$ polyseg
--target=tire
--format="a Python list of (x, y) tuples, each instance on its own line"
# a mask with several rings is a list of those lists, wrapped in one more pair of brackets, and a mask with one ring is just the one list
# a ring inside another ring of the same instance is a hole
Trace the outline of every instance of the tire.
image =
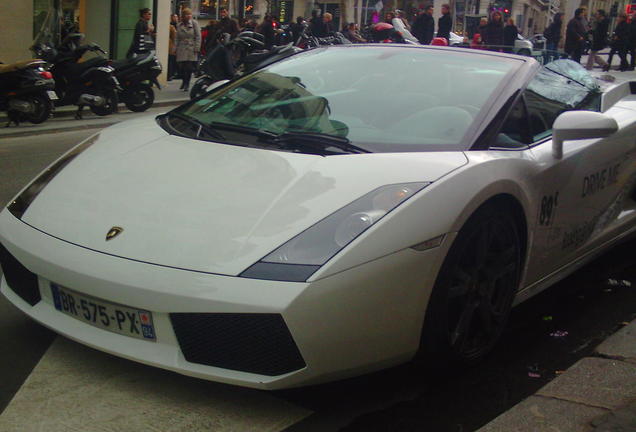
[(23, 114), (25, 119), (30, 122), (34, 124), (39, 124), (44, 122), (50, 117), (52, 109), (52, 104), (46, 96), (40, 95), (34, 95), (29, 97), (29, 101), (34, 105), (34, 112), (30, 113)]
[(206, 90), (214, 81), (210, 79), (199, 79), (193, 86), (191, 89), (190, 94), (190, 99), (194, 99), (197, 98), (206, 93)]
[(92, 112), (99, 116), (104, 116), (112, 114), (116, 112), (118, 103), (119, 102), (117, 92), (114, 90), (108, 90), (97, 95), (104, 97), (106, 100), (105, 104), (101, 106), (89, 106)]
[(478, 209), (460, 230), (440, 270), (431, 296), (425, 317), (420, 349), (420, 355), (425, 354), (435, 365), (472, 365), (487, 355), (497, 343), (506, 325), (520, 281), (522, 249), (518, 226), (512, 216), (513, 212), (509, 205), (490, 201)]
[(519, 50), (518, 55), (526, 56), (530, 57), (532, 54), (530, 50), (526, 48)]
[(130, 111), (137, 112), (141, 112), (145, 111), (153, 105), (155, 97), (152, 87), (146, 84), (140, 84), (125, 90), (122, 96), (126, 106)]

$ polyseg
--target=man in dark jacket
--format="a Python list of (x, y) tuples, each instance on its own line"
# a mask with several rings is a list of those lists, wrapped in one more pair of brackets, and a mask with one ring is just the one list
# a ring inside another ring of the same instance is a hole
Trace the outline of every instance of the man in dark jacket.
[(602, 69), (606, 71), (610, 69), (614, 53), (618, 53), (620, 60), (620, 64), (619, 71), (626, 71), (628, 68), (628, 64), (626, 59), (629, 40), (630, 38), (630, 28), (627, 22), (627, 15), (621, 12), (618, 16), (618, 23), (614, 31), (611, 44), (611, 50), (608, 59), (608, 64)]
[(579, 8), (575, 10), (575, 16), (568, 22), (566, 30), (565, 52), (569, 55), (571, 59), (579, 63), (582, 55), (583, 45), (586, 39), (587, 32), (583, 18), (584, 8)]
[(129, 58), (137, 54), (149, 51), (155, 48), (154, 42), (155, 30), (153, 25), (150, 21), (152, 17), (152, 11), (148, 8), (139, 9), (140, 20), (136, 24), (132, 43), (127, 53), (127, 57)]
[(437, 37), (442, 37), (447, 39), (447, 42), (450, 38), (450, 33), (452, 29), (452, 19), (450, 13), (450, 5), (444, 3), (441, 8), (442, 16), (438, 20), (438, 28)]
[(413, 35), (416, 37), (421, 44), (428, 45), (432, 41), (434, 34), (434, 27), (435, 23), (432, 15), (433, 13), (433, 5), (429, 5), (424, 8), (424, 10), (416, 19), (413, 25), (412, 30)]
[(228, 33), (233, 40), (238, 34), (240, 30), (237, 21), (229, 17), (229, 12), (224, 8), (219, 9), (219, 16), (220, 18), (217, 25), (217, 33)]
[(598, 52), (606, 47), (606, 42), (608, 35), (609, 21), (604, 10), (600, 9), (595, 13), (596, 25), (592, 32), (592, 44), (585, 69), (592, 70), (595, 62), (603, 68), (606, 68), (607, 63), (602, 57), (598, 55)]

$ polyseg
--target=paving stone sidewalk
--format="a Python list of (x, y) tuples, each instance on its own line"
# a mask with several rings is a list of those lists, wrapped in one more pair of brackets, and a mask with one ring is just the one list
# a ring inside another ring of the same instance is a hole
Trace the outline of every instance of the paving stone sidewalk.
[(603, 432), (636, 432), (636, 319), (595, 348), (594, 356), (581, 359), (565, 372), (542, 388), (534, 395), (526, 399), (481, 428), (478, 432)]

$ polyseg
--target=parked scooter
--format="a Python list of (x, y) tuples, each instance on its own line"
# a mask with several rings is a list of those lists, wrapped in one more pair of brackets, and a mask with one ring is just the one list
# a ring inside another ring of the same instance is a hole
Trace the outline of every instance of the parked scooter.
[(82, 119), (82, 110), (84, 106), (89, 106), (92, 112), (103, 117), (117, 111), (118, 93), (121, 89), (118, 81), (114, 74), (114, 69), (106, 58), (101, 56), (94, 57), (80, 63), (79, 61), (85, 53), (89, 51), (106, 54), (97, 44), (79, 45), (84, 35), (77, 33), (72, 33), (65, 38), (59, 47), (55, 47), (50, 44), (41, 43), (31, 47), (36, 55), (51, 64), (51, 71), (55, 80), (55, 91), (59, 99), (55, 102), (55, 106), (72, 105), (77, 105), (76, 119)]
[(119, 93), (120, 100), (123, 101), (128, 109), (135, 112), (142, 112), (151, 107), (154, 102), (155, 97), (153, 85), (160, 89), (162, 88), (156, 78), (161, 74), (162, 67), (153, 50), (145, 53), (139, 54), (132, 58), (113, 61), (112, 66), (115, 70), (115, 75), (119, 82), (122, 89)]
[(264, 39), (261, 34), (253, 32), (243, 32), (230, 42), (226, 36), (220, 35), (216, 45), (208, 54), (202, 66), (204, 75), (197, 80), (191, 89), (190, 96), (192, 100), (206, 93), (207, 89), (214, 83), (221, 80), (230, 80), (268, 65), (295, 53), (300, 50), (290, 44), (282, 46), (277, 46), (267, 51), (262, 51), (264, 44)]
[(352, 43), (340, 32), (334, 32), (330, 35), (325, 37), (317, 37), (311, 34), (309, 25), (305, 23), (302, 31), (298, 39), (295, 43), (296, 46), (302, 49), (309, 49), (321, 46), (334, 45), (347, 45)]
[(18, 125), (24, 120), (36, 124), (42, 123), (49, 118), (53, 108), (53, 100), (58, 99), (54, 90), (55, 84), (51, 73), (42, 69), (46, 62), (35, 59), (9, 64), (0, 64), (0, 111), (6, 111), (9, 121), (5, 127), (9, 127), (12, 122)]

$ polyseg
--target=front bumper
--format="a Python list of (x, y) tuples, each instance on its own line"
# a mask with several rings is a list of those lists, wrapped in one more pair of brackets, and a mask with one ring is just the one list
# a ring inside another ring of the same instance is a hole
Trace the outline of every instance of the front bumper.
[[(424, 313), (437, 271), (452, 239), (448, 237), (441, 247), (422, 252), (406, 249), (322, 279), (307, 283), (269, 281), (202, 273), (148, 264), (105, 254), (74, 245), (41, 232), (22, 222), (5, 210), (0, 215), (0, 242), (23, 266), (36, 275), (40, 298), (33, 306), (10, 289), (4, 276), (1, 282), (0, 290), (10, 301), (33, 319), (74, 340), (100, 350), (132, 360), (200, 378), (232, 384), (264, 389), (276, 389), (319, 383), (376, 370), (409, 360), (418, 348)], [(304, 367), (282, 374), (273, 376), (205, 365), (185, 360), (169, 314), (279, 314), (301, 355)], [(151, 311), (157, 335), (156, 342), (142, 341), (91, 326), (61, 313), (54, 308), (50, 287), (52, 282), (100, 299)]]

